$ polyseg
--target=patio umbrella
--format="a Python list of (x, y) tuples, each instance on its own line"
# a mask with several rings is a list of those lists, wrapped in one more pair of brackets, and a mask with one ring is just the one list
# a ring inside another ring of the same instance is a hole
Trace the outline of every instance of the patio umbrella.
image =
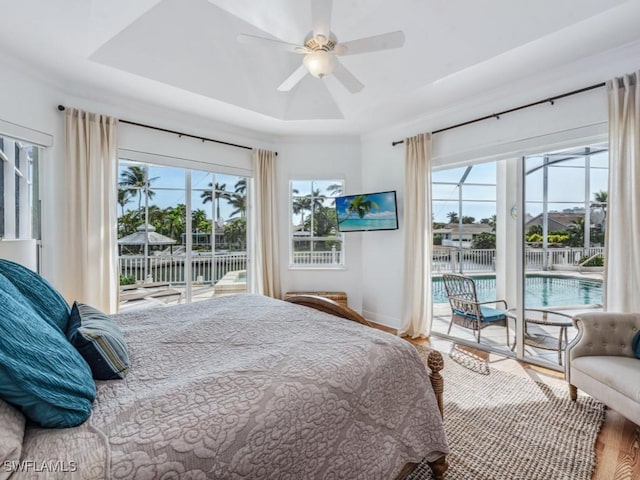
[(156, 232), (154, 226), (146, 223), (137, 227), (137, 231), (118, 240), (118, 245), (160, 245), (175, 244), (176, 240)]

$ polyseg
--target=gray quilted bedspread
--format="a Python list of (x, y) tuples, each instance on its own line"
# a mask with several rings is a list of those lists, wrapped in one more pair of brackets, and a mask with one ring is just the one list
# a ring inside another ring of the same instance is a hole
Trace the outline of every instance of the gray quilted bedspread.
[(79, 427), (62, 431), (27, 427), (22, 458), (36, 461), (57, 460), (65, 472), (17, 472), (10, 479), (57, 477), (67, 479), (315, 479), (394, 479), (405, 463), (448, 452), (443, 427), (425, 368), (412, 345), (392, 335), (304, 307), (259, 296), (243, 295), (223, 297), (188, 305), (135, 311), (114, 316), (125, 331), (133, 368), (124, 380), (97, 382), (98, 392), (90, 421)]

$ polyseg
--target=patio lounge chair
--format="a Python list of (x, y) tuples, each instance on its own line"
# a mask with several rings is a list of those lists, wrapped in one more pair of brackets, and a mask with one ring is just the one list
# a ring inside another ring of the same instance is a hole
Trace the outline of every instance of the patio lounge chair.
[[(449, 334), (453, 324), (473, 330), (478, 343), (480, 343), (481, 329), (493, 325), (506, 327), (506, 333), (507, 345), (509, 345), (509, 330), (507, 312), (508, 307), (505, 300), (495, 300), (484, 302), (478, 302), (475, 282), (471, 277), (454, 274), (443, 274), (443, 280), (452, 312), (452, 316), (447, 333)], [(491, 308), (485, 305), (490, 304), (495, 305), (500, 303), (504, 305), (504, 309)]]
[(164, 301), (165, 303), (173, 299), (177, 298), (179, 304), (182, 299), (183, 295), (182, 291), (170, 288), (170, 283), (166, 282), (149, 282), (147, 283), (143, 283), (121, 286), (119, 299), (121, 304), (141, 300), (147, 300), (151, 299)]

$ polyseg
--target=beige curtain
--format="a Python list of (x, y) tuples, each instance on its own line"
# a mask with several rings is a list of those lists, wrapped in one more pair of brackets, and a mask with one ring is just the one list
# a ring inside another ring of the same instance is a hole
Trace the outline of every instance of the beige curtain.
[(427, 336), (431, 333), (432, 315), (431, 269), (432, 249), (431, 184), (431, 134), (421, 134), (414, 137), (405, 139), (405, 176), (404, 211), (404, 249), (402, 326), (400, 334), (412, 337)]
[(117, 224), (117, 194), (116, 190), (117, 176), (117, 119), (67, 107), (65, 112), (66, 134), (67, 209), (67, 242), (65, 249), (69, 255), (66, 296), (69, 301), (78, 300), (109, 313), (117, 311), (117, 292), (118, 284), (116, 246)]
[(629, 312), (640, 312), (640, 243), (640, 70), (632, 74), (611, 80), (606, 83), (609, 106), (609, 172), (605, 251), (605, 307), (606, 311)]
[(253, 191), (253, 234), (254, 240), (252, 244), (253, 249), (251, 275), (251, 279), (254, 293), (265, 295), (276, 298), (281, 297), (280, 284), (278, 246), (277, 191), (275, 159), (275, 152), (254, 148), (252, 153), (253, 159), (254, 186)]

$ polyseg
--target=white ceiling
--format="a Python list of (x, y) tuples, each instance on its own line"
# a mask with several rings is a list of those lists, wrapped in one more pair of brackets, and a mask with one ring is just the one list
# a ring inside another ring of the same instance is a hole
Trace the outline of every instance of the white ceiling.
[(366, 85), (362, 92), (350, 95), (332, 76), (322, 80), (308, 76), (290, 92), (278, 92), (276, 88), (300, 63), (303, 56), (240, 44), (235, 39), (239, 33), (271, 37), (300, 45), (312, 26), (309, 0), (54, 0), (0, 0), (0, 50), (35, 68), (55, 84), (81, 92), (101, 92), (104, 97), (122, 96), (261, 131), (273, 133), (339, 133), (360, 134), (429, 114), (434, 115), (461, 105), (527, 97), (517, 85), (527, 88), (529, 95), (562, 93), (558, 86), (579, 88), (630, 65), (640, 69), (640, 58), (628, 58), (640, 43), (640, 1), (608, 0), (393, 0), (333, 0), (332, 30), (341, 42), (401, 29), (407, 37), (402, 49), (343, 57), (342, 62)]

